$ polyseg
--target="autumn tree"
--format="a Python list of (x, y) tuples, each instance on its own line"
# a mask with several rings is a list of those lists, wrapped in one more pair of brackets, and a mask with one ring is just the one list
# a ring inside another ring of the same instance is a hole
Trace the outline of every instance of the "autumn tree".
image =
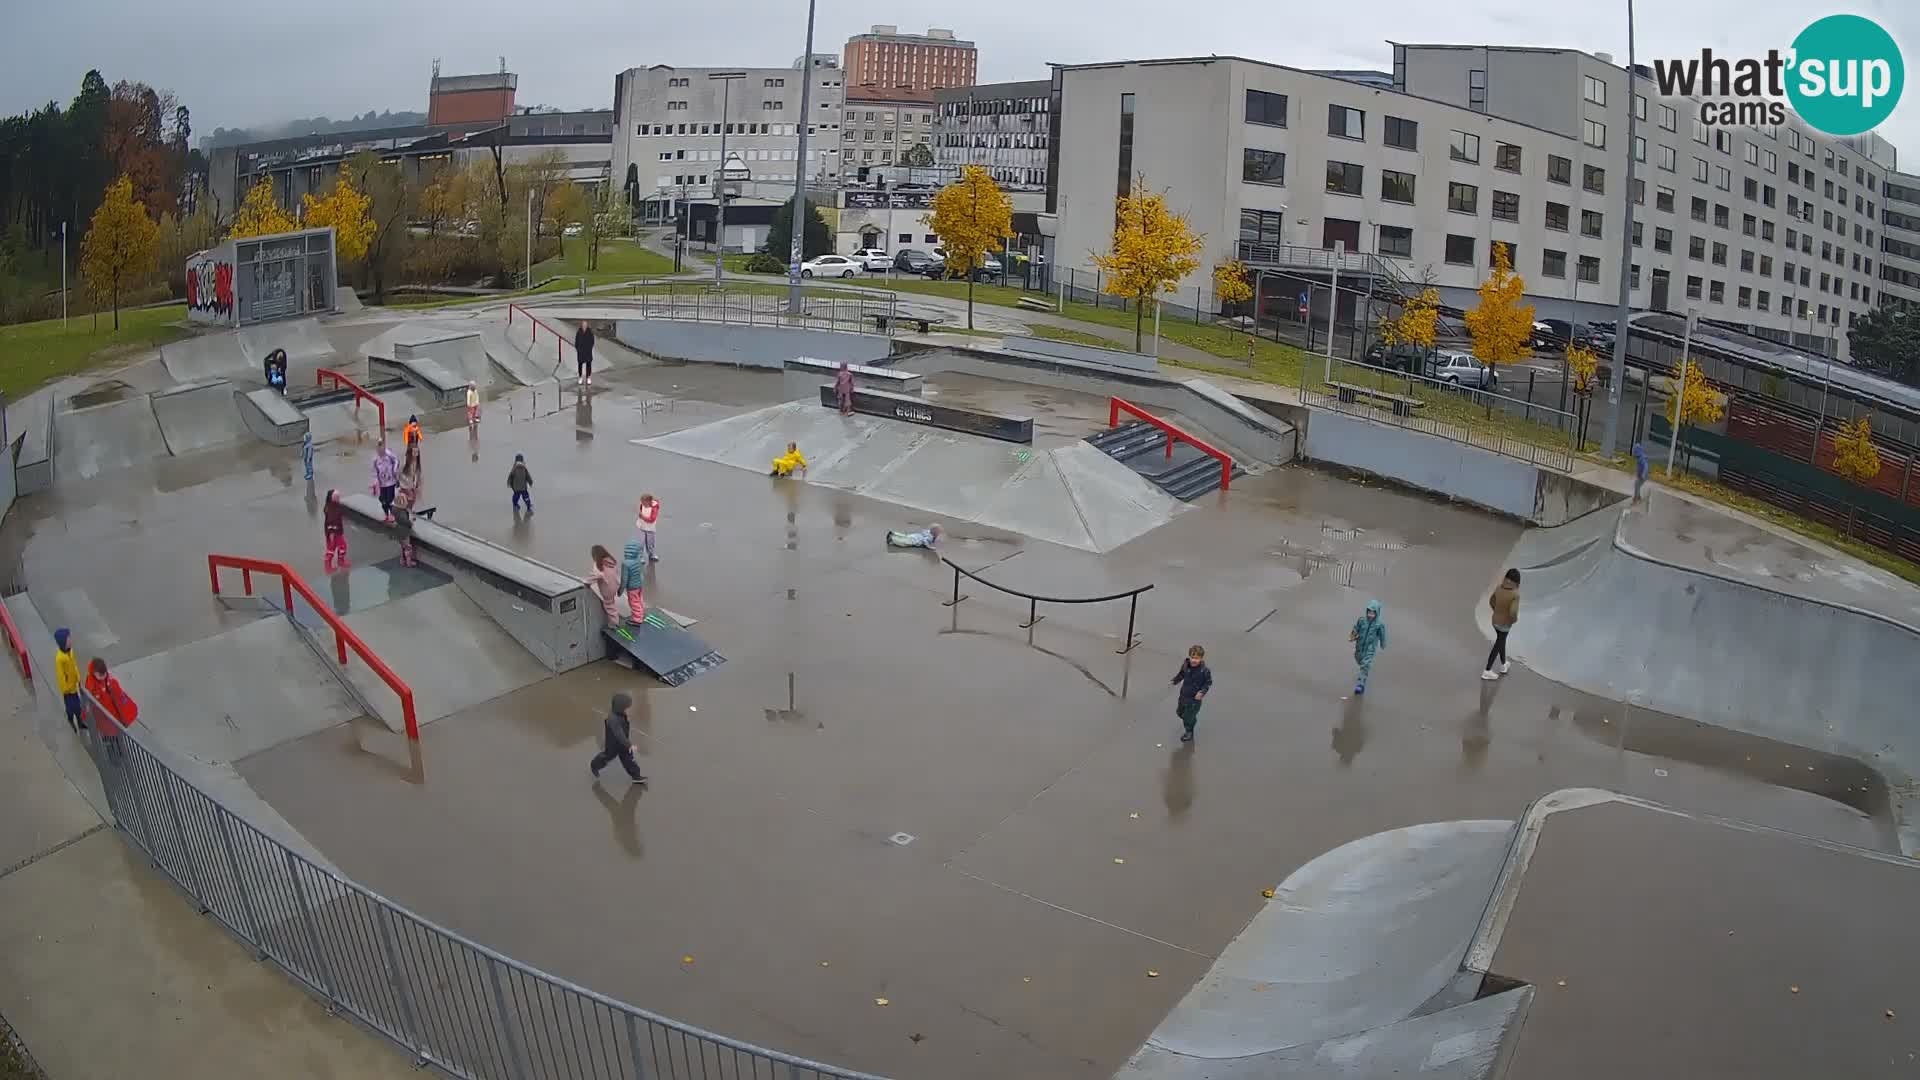
[[(1870, 420), (1865, 414), (1853, 420), (1841, 422), (1834, 435), (1834, 456), (1831, 467), (1834, 473), (1864, 488), (1878, 476), (1882, 468), (1882, 462), (1873, 441)], [(1850, 537), (1855, 509), (1850, 499), (1847, 533)]]
[(967, 282), (968, 329), (974, 329), (974, 272), (984, 261), (987, 254), (1003, 250), (1003, 239), (1011, 233), (1012, 204), (983, 166), (966, 165), (959, 178), (934, 196), (929, 213), (921, 218), (941, 239), (947, 273), (963, 273)]
[(157, 91), (145, 84), (122, 81), (114, 86), (107, 104), (102, 140), (108, 162), (114, 174), (127, 177), (132, 187), (133, 201), (146, 207), (151, 214), (175, 210), (185, 150), (176, 150), (168, 121), (177, 118), (176, 103), (171, 92)]
[(1584, 396), (1592, 392), (1599, 365), (1599, 357), (1593, 350), (1583, 345), (1570, 343), (1565, 351), (1565, 361), (1573, 392), (1577, 395)]
[[(366, 284), (371, 288), (376, 302), (383, 301), (389, 278), (397, 272), (403, 258), (409, 218), (418, 200), (418, 190), (407, 181), (403, 166), (381, 160), (377, 154), (362, 150), (343, 163), (341, 177), (331, 198), (339, 197), (342, 191), (354, 192), (354, 201), (360, 204), (359, 224), (354, 227), (360, 236), (358, 258), (348, 257), (346, 241), (336, 237), (336, 243), (343, 259), (362, 262)], [(352, 212), (345, 199), (338, 200), (343, 214)], [(313, 221), (313, 210), (308, 209), (309, 222)], [(338, 231), (340, 223), (329, 221)]]
[(931, 148), (926, 143), (915, 143), (904, 151), (901, 156), (901, 164), (910, 167), (932, 167), (935, 163), (935, 157)]
[[(774, 209), (769, 226), (768, 237), (763, 250), (779, 260), (784, 269), (790, 258), (792, 234), (793, 200), (791, 196), (787, 201)], [(809, 259), (817, 255), (832, 252), (832, 234), (816, 202), (809, 199), (807, 206), (807, 215), (802, 234), (802, 259)]]
[(243, 238), (289, 232), (300, 228), (291, 214), (281, 207), (274, 196), (270, 180), (263, 177), (248, 190), (240, 207), (236, 209), (230, 231), (232, 237)]
[(1402, 302), (1399, 315), (1381, 319), (1380, 330), (1384, 343), (1389, 346), (1408, 345), (1425, 351), (1433, 347), (1437, 337), (1439, 298), (1436, 288), (1427, 287), (1417, 294), (1408, 297)]
[(1511, 365), (1529, 356), (1534, 322), (1534, 306), (1530, 303), (1522, 303), (1525, 291), (1525, 280), (1513, 270), (1508, 245), (1496, 241), (1492, 246), (1492, 270), (1478, 290), (1478, 303), (1464, 317), (1472, 340), (1474, 355), (1491, 366)]
[[(1678, 371), (1672, 380), (1665, 415), (1669, 424), (1683, 427), (1687, 424), (1709, 423), (1719, 420), (1724, 414), (1724, 398), (1714, 389), (1696, 360), (1683, 358)], [(1670, 450), (1667, 473), (1672, 476), (1673, 464)]]
[(96, 209), (81, 246), (80, 269), (90, 294), (95, 300), (108, 302), (112, 306), (115, 330), (119, 329), (118, 306), (122, 288), (153, 270), (158, 249), (159, 229), (144, 207), (132, 199), (132, 181), (123, 175), (109, 185), (100, 206)]
[(1254, 293), (1246, 264), (1237, 259), (1230, 259), (1214, 267), (1213, 277), (1216, 299), (1223, 311), (1229, 306), (1245, 302), (1253, 298)]
[(375, 224), (371, 215), (372, 198), (358, 187), (348, 166), (343, 164), (333, 184), (321, 198), (309, 193), (302, 196), (304, 228), (334, 227), (335, 233), (335, 249), (338, 260), (343, 263), (359, 263), (365, 258), (375, 230)]
[(1146, 302), (1162, 292), (1173, 292), (1181, 280), (1200, 266), (1197, 256), (1204, 247), (1202, 238), (1191, 232), (1184, 217), (1168, 209), (1164, 192), (1150, 191), (1143, 176), (1135, 178), (1129, 194), (1118, 197), (1116, 221), (1110, 253), (1092, 255), (1093, 263), (1107, 275), (1101, 291), (1134, 299), (1136, 318), (1134, 351), (1141, 350)]
[(590, 271), (598, 269), (598, 257), (601, 243), (609, 237), (629, 235), (632, 224), (632, 212), (627, 189), (612, 184), (609, 179), (592, 188), (587, 199), (588, 210), (584, 224), (584, 235), (587, 251), (586, 267)]
[(163, 212), (158, 223), (158, 264), (174, 295), (185, 295), (185, 262), (193, 254), (213, 247), (219, 240), (219, 230), (211, 213), (203, 208), (191, 214), (177, 215)]

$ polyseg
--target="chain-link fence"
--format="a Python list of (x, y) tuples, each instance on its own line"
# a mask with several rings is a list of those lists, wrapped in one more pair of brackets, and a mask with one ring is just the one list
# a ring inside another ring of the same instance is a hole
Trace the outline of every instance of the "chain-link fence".
[(522, 964), (450, 931), (306, 859), (256, 828), (170, 768), (151, 734), (136, 726), (126, 734), (102, 738), (98, 703), (90, 700), (89, 748), (119, 828), (159, 869), (236, 936), (342, 1011), (454, 1077), (508, 1080), (680, 1080), (815, 1080), (819, 1078), (878, 1079), (739, 1042), (638, 1009)]
[(1481, 388), (1403, 371), (1333, 359), (1319, 365), (1309, 360), (1302, 368), (1301, 396), (1303, 404), (1365, 418), (1453, 440), (1558, 471), (1571, 471), (1580, 431), (1579, 415), (1501, 393), (1497, 388)]

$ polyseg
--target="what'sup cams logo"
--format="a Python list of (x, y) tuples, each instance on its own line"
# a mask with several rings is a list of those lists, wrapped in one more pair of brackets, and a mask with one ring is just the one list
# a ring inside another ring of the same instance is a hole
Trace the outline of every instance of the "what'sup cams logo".
[(1706, 125), (1776, 126), (1785, 122), (1788, 103), (1804, 122), (1829, 135), (1844, 136), (1865, 133), (1885, 121), (1898, 103), (1904, 84), (1904, 66), (1898, 46), (1882, 26), (1862, 16), (1844, 14), (1825, 17), (1804, 28), (1786, 52), (1771, 48), (1764, 57), (1733, 59), (1715, 56), (1711, 49), (1703, 49), (1697, 58), (1655, 61), (1655, 79), (1662, 97), (1702, 97), (1697, 116)]

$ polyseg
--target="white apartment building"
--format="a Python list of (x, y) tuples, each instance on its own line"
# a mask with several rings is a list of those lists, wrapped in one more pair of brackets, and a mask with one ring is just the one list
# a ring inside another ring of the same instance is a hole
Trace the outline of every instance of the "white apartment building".
[(932, 92), (905, 87), (890, 89), (866, 86), (845, 87), (846, 101), (841, 132), (841, 164), (848, 180), (858, 178), (860, 170), (908, 163), (908, 151), (915, 146), (927, 147), (925, 161), (932, 164), (935, 106)]
[(1920, 175), (1895, 172), (1888, 175), (1883, 186), (1881, 261), (1879, 288), (1883, 305), (1902, 305), (1920, 309)]
[(1052, 84), (1044, 80), (979, 85), (933, 92), (938, 105), (934, 136), (935, 163), (957, 169), (968, 164), (984, 166), (1000, 186), (1009, 190), (1044, 190), (1047, 186), (1047, 170), (1051, 133), (1050, 99)]
[[(616, 76), (613, 119), (613, 174), (634, 191), (641, 216), (654, 220), (672, 217), (682, 201), (712, 202), (722, 166), (721, 145), (724, 134), (727, 160), (737, 159), (751, 177), (728, 197), (790, 199), (796, 177), (804, 171), (811, 185), (836, 186), (842, 177), (841, 132), (844, 90), (841, 72), (816, 54), (809, 117), (801, 117), (802, 68), (678, 68), (666, 65), (629, 69)], [(800, 124), (809, 125), (807, 162), (797, 161)]]
[[(1614, 318), (1627, 164), (1628, 73), (1604, 58), (1571, 50), (1395, 45), (1393, 89), (1239, 58), (1211, 57), (1062, 67), (1055, 76), (1061, 97), (1058, 168), (1049, 198), (1059, 218), (1058, 264), (1083, 267), (1109, 244), (1115, 198), (1131, 175), (1144, 175), (1208, 240), (1202, 264), (1186, 285), (1206, 284), (1214, 264), (1237, 255), (1256, 265), (1306, 268), (1337, 242), (1365, 255), (1343, 269), (1436, 285), (1445, 303), (1465, 308), (1488, 273), (1492, 243), (1508, 244), (1538, 316), (1581, 322)], [(1706, 127), (1690, 100), (1663, 100), (1645, 75), (1632, 95), (1641, 119), (1635, 153), (1635, 222), (1630, 301), (1636, 309), (1686, 310), (1808, 349), (1846, 354), (1846, 327), (1877, 301), (1881, 190), (1894, 160), (1891, 146), (1872, 136), (1843, 140), (1812, 133), (1795, 120), (1776, 129)]]

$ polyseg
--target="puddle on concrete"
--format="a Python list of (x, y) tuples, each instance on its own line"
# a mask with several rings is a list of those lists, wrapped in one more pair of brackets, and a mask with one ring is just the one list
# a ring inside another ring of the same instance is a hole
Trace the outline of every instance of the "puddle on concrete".
[(84, 390), (71, 396), (69, 406), (73, 409), (84, 409), (113, 403), (128, 399), (135, 393), (132, 387), (124, 381), (113, 379), (93, 384)]

